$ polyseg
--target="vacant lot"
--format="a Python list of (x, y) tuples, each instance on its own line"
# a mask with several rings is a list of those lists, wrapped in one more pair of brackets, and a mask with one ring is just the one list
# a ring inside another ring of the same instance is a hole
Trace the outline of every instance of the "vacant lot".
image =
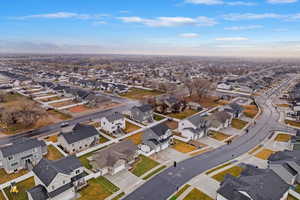
[(30, 189), (35, 186), (34, 178), (32, 177), (16, 184), (17, 188), (19, 192), (17, 193), (10, 193), (10, 187), (6, 187), (4, 190), (6, 194), (9, 199), (10, 200), (28, 200), (26, 191)]
[(223, 141), (230, 137), (230, 136), (221, 132), (214, 131), (210, 131), (209, 133), (209, 137), (210, 137), (219, 141)]
[(159, 165), (159, 163), (154, 160), (151, 159), (151, 158), (141, 155), (138, 158), (138, 159), (133, 166), (133, 169), (132, 167), (131, 172), (135, 175), (139, 177), (141, 176), (150, 170)]
[(154, 90), (147, 90), (136, 88), (131, 88), (127, 93), (120, 95), (123, 97), (133, 99), (140, 100), (149, 98), (157, 96), (163, 94), (162, 92)]
[(223, 181), (226, 174), (231, 174), (232, 176), (236, 176), (236, 177), (240, 176), (241, 172), (242, 174), (243, 168), (238, 166), (233, 166), (235, 167), (232, 167), (217, 174), (212, 177), (214, 179), (220, 182), (222, 182)]
[(258, 152), (255, 156), (256, 157), (261, 159), (266, 160), (275, 152), (269, 149), (263, 149), (263, 150)]
[(61, 120), (67, 120), (72, 119), (72, 116), (61, 112), (60, 111), (52, 110), (48, 110), (47, 113), (52, 116), (53, 116), (58, 119)]
[(231, 125), (232, 127), (240, 130), (244, 128), (248, 123), (245, 121), (244, 121), (236, 118), (232, 120), (232, 124)]
[(57, 108), (66, 106), (78, 103), (78, 102), (72, 100), (69, 100), (61, 102), (50, 104), (48, 105), (50, 105)]
[(8, 174), (3, 170), (5, 169), (0, 169), (0, 184), (1, 184), (14, 179), (19, 177), (27, 173), (29, 172), (26, 170), (22, 170), (16, 173)]
[(53, 145), (49, 145), (48, 148), (48, 152), (46, 156), (47, 159), (50, 160), (58, 160), (64, 157), (59, 151), (59, 150), (56, 149)]
[(84, 112), (90, 109), (86, 106), (84, 105), (77, 105), (79, 106), (75, 106), (67, 110), (74, 113), (76, 113)]
[(81, 198), (80, 196), (79, 200), (103, 200), (119, 190), (119, 188), (110, 182), (110, 181), (103, 177), (100, 177), (96, 179), (92, 179), (88, 181), (88, 186), (82, 189), (80, 192)]
[(213, 199), (201, 191), (195, 188), (182, 200), (213, 200)]
[(176, 144), (172, 145), (172, 148), (180, 152), (184, 153), (188, 153), (193, 151), (197, 149), (196, 147), (186, 143), (179, 140), (174, 140), (174, 143)]
[(126, 121), (126, 128), (124, 130), (125, 133), (130, 133), (140, 129), (140, 127), (134, 124), (129, 122), (130, 121)]
[(197, 113), (198, 111), (193, 110), (189, 109), (184, 110), (183, 112), (177, 113), (168, 114), (169, 117), (180, 119), (184, 119)]
[(291, 140), (291, 135), (287, 134), (278, 134), (275, 139), (275, 141), (282, 142), (287, 142)]
[(58, 96), (54, 96), (56, 97), (45, 98), (38, 100), (44, 102), (49, 102), (57, 100), (58, 100), (62, 99)]

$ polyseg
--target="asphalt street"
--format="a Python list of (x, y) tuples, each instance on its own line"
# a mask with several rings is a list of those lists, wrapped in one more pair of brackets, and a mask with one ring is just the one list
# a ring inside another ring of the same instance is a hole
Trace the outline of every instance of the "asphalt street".
[(230, 160), (232, 160), (244, 154), (259, 144), (268, 137), (276, 130), (286, 130), (293, 131), (295, 130), (278, 123), (279, 114), (272, 105), (271, 99), (268, 97), (287, 85), (286, 81), (281, 86), (269, 91), (269, 94), (256, 98), (256, 102), (263, 111), (263, 112), (256, 121), (256, 125), (252, 125), (249, 128), (249, 132), (238, 138), (229, 145), (225, 145), (212, 151), (185, 160), (177, 164), (177, 167), (171, 167), (156, 176), (148, 181), (126, 197), (123, 200), (165, 200), (180, 187), (194, 177), (206, 171)]

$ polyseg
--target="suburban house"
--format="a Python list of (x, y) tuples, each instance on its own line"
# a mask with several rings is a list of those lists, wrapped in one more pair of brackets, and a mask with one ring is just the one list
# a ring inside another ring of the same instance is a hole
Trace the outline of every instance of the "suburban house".
[(58, 160), (54, 161), (43, 159), (33, 168), (34, 179), (36, 186), (27, 191), (28, 199), (31, 200), (69, 200), (74, 199), (78, 190), (87, 185), (86, 181), (84, 178), (85, 174), (84, 169), (79, 160), (74, 156), (69, 156)]
[(161, 151), (169, 147), (172, 137), (172, 132), (170, 128), (164, 124), (161, 123), (151, 127), (145, 130), (143, 135), (142, 138), (142, 142), (143, 144), (141, 148), (143, 149), (141, 150), (147, 153), (154, 152), (154, 153), (157, 152)]
[(181, 134), (183, 137), (188, 138), (189, 142), (191, 140), (196, 140), (201, 138), (207, 135), (208, 130), (210, 126), (210, 125), (209, 121), (206, 119), (207, 115), (204, 115), (200, 113), (199, 113), (195, 115), (194, 115), (180, 121), (178, 125), (178, 130)]
[(286, 151), (277, 152), (271, 155), (268, 160), (268, 167), (271, 169), (287, 183), (290, 185), (295, 185), (296, 183), (300, 183), (300, 151), (298, 150), (294, 151), (290, 151), (284, 150)]
[(224, 110), (227, 112), (228, 112), (232, 114), (234, 118), (238, 118), (242, 116), (244, 109), (243, 107), (236, 103), (231, 103), (229, 104), (224, 106)]
[(232, 115), (225, 111), (218, 111), (206, 117), (206, 121), (207, 119), (210, 123), (210, 127), (209, 129), (213, 131), (218, 131), (224, 128), (226, 128), (230, 126), (232, 121), (233, 117)]
[(148, 104), (146, 104), (139, 106), (135, 106), (131, 108), (131, 116), (130, 116), (132, 119), (141, 123), (150, 123), (154, 121), (153, 116), (153, 110), (152, 106)]
[(58, 142), (62, 147), (65, 151), (72, 154), (86, 149), (98, 143), (100, 138), (100, 134), (99, 133), (95, 127), (90, 125), (81, 124), (77, 123), (70, 132), (63, 132), (59, 134), (58, 138)]
[(239, 177), (235, 177), (231, 175), (226, 175), (225, 180), (221, 183), (221, 187), (217, 191), (217, 200), (286, 200), (288, 195), (289, 185), (282, 179), (271, 169), (260, 169), (250, 165), (246, 165), (245, 169)]
[(130, 140), (125, 140), (118, 143), (113, 144), (102, 150), (96, 152), (89, 158), (88, 159), (93, 168), (93, 171), (101, 172), (100, 173), (102, 176), (106, 174), (114, 175), (115, 174), (125, 169), (131, 168), (131, 166), (130, 166), (135, 160), (138, 155), (137, 152), (138, 149), (136, 145)]
[(100, 121), (101, 125), (101, 129), (113, 135), (122, 134), (124, 129), (126, 128), (126, 123), (125, 118), (122, 114), (118, 112), (115, 112), (111, 114), (102, 118), (101, 119)]
[(232, 88), (233, 87), (229, 84), (225, 82), (221, 82), (217, 84), (217, 89), (226, 90), (231, 90)]
[(11, 144), (6, 146), (0, 147), (0, 168), (3, 168), (7, 173), (11, 173), (16, 172), (23, 169), (27, 169), (31, 170), (33, 166), (34, 166), (42, 159), (43, 155), (47, 155), (47, 147), (44, 141), (41, 141), (37, 139), (35, 139), (23, 138), (23, 137), (18, 139)]

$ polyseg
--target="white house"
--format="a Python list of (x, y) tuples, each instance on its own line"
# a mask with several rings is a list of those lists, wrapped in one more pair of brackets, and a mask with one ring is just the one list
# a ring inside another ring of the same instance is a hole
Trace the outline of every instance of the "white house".
[(226, 90), (231, 90), (232, 88), (232, 86), (226, 83), (222, 82), (223, 83), (219, 83), (217, 86), (217, 89)]
[(101, 129), (111, 134), (116, 134), (126, 128), (126, 124), (125, 117), (121, 114), (117, 112), (116, 112), (112, 114), (104, 117), (100, 120), (101, 125)]

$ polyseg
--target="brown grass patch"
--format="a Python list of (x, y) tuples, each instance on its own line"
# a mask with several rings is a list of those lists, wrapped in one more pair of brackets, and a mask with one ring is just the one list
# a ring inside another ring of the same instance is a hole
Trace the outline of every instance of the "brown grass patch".
[(230, 136), (221, 132), (214, 131), (210, 131), (209, 133), (209, 137), (210, 137), (219, 141), (221, 141), (225, 140), (230, 137)]
[(186, 143), (179, 140), (174, 140), (174, 145), (170, 146), (174, 149), (182, 153), (188, 153), (193, 151), (197, 149), (196, 147)]
[(59, 151), (59, 150), (56, 149), (53, 145), (49, 145), (48, 148), (48, 152), (46, 156), (47, 159), (50, 160), (58, 160), (64, 157)]
[(165, 125), (169, 127), (169, 128), (173, 130), (178, 128), (178, 122), (174, 120), (168, 120), (164, 122)]
[(259, 158), (263, 160), (266, 160), (275, 152), (269, 149), (262, 149), (264, 150), (260, 151), (256, 154), (255, 153), (255, 157)]
[(27, 173), (29, 172), (26, 170), (20, 170), (19, 172), (10, 174), (7, 174), (4, 169), (0, 169), (0, 184), (2, 184), (9, 181), (19, 177), (26, 174)]
[(124, 130), (125, 133), (130, 133), (140, 129), (141, 127), (138, 126), (134, 124), (129, 122), (129, 121), (126, 120), (125, 124), (126, 122), (126, 128)]
[(137, 133), (133, 135), (128, 137), (128, 139), (130, 139), (133, 143), (137, 145), (142, 143), (142, 135), (145, 133), (142, 132), (138, 132), (140, 133)]
[(77, 105), (79, 106), (75, 106), (67, 110), (74, 113), (76, 113), (84, 112), (90, 109), (86, 106), (84, 105)]
[(278, 134), (275, 139), (275, 141), (282, 142), (286, 142), (290, 141), (292, 136), (288, 134)]

